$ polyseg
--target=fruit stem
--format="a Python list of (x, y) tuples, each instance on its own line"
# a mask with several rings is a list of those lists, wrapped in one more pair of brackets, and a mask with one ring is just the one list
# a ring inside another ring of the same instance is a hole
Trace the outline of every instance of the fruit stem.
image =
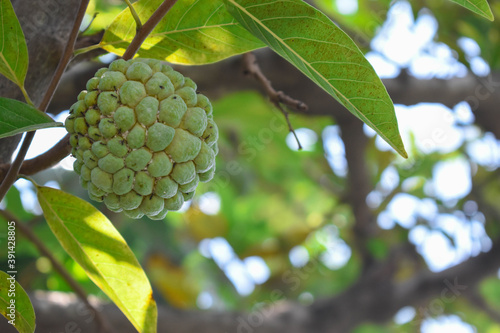
[(135, 9), (129, 0), (125, 0), (125, 1), (129, 8), (134, 19), (136, 23), (136, 31), (140, 30), (142, 27), (142, 23)]
[(132, 59), (139, 49), (144, 41), (157, 25), (173, 6), (178, 0), (165, 0), (142, 26), (136, 33), (134, 38), (129, 45), (122, 57), (125, 61), (126, 60)]

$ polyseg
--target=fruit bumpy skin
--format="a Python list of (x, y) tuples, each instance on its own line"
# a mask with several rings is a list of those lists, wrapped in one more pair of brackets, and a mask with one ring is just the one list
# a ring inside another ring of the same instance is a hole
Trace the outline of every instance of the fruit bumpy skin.
[(208, 182), (214, 176), (218, 131), (213, 119), (212, 107), (207, 97), (196, 92), (196, 84), (160, 61), (151, 59), (135, 59), (127, 61), (120, 59), (111, 63), (109, 67), (100, 69), (87, 83), (87, 89), (80, 93), (77, 101), (71, 108), (65, 126), (71, 137), (72, 153), (75, 157), (74, 170), (79, 174), (82, 186), (88, 190), (91, 199), (105, 203), (110, 210), (123, 213), (132, 218), (140, 218), (144, 215), (152, 219), (163, 219), (169, 210), (179, 210), (184, 201), (192, 198), (198, 182)]

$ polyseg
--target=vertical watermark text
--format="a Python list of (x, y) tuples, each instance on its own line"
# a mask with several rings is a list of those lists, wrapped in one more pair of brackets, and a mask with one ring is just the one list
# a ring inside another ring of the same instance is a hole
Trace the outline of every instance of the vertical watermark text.
[(8, 298), (7, 315), (10, 324), (15, 325), (16, 315), (16, 277), (17, 273), (16, 266), (16, 228), (15, 221), (9, 221), (8, 224), (7, 240), (8, 238), (7, 247), (7, 263), (8, 271), (7, 269), (8, 279), (8, 292), (7, 294)]

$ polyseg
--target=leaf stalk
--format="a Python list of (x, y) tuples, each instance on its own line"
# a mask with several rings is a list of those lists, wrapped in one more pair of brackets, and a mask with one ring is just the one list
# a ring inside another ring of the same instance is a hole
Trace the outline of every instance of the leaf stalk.
[(135, 9), (132, 4), (129, 0), (124, 0), (128, 6), (134, 19), (136, 23), (136, 29), (137, 31), (141, 29), (142, 27), (142, 23)]

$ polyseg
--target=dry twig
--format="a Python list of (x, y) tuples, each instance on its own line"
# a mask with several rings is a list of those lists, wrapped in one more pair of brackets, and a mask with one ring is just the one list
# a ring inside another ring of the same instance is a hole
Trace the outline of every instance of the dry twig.
[(306, 104), (287, 95), (282, 91), (276, 91), (273, 87), (271, 81), (264, 75), (259, 66), (255, 55), (249, 52), (243, 55), (243, 60), (245, 69), (244, 73), (253, 76), (263, 87), (273, 105), (281, 111), (285, 118), (289, 128), (289, 131), (292, 132), (298, 144), (298, 149), (301, 151), (302, 147), (295, 131), (293, 128), (289, 119), (289, 112), (282, 105), (300, 111), (307, 111), (308, 108)]

